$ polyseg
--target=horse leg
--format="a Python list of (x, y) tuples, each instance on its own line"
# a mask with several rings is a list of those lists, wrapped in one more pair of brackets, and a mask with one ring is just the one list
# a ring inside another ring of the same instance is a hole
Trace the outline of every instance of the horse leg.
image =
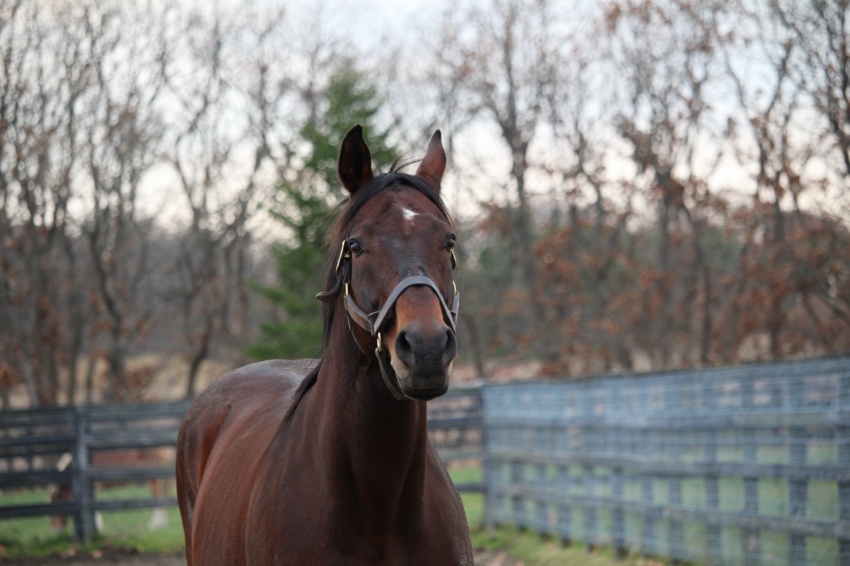
[[(50, 502), (52, 503), (63, 502), (71, 500), (72, 494), (72, 487), (68, 484), (61, 484), (54, 487), (51, 493)], [(64, 529), (67, 523), (67, 515), (53, 515), (51, 518), (51, 527), (54, 533), (57, 533)], [(56, 470), (62, 472), (68, 470), (72, 463), (72, 455), (69, 453), (64, 453), (55, 465)]]
[[(71, 499), (71, 485), (57, 485), (52, 490), (50, 500), (51, 503), (55, 503), (67, 501)], [(51, 515), (51, 528), (54, 533), (58, 533), (64, 529), (67, 523), (67, 515)]]
[(230, 411), (230, 405), (201, 404), (202, 396), (197, 400), (183, 421), (178, 435), (176, 467), (177, 496), (184, 532), (187, 566), (193, 566), (192, 553), (192, 520), (196, 499), (207, 461), (219, 432)]
[[(168, 519), (167, 510), (162, 507), (158, 507), (153, 510), (151, 518), (148, 524), (148, 530), (152, 531), (164, 528), (168, 526)], [(167, 494), (167, 480), (152, 480), (149, 484), (152, 496), (155, 498), (165, 497)]]

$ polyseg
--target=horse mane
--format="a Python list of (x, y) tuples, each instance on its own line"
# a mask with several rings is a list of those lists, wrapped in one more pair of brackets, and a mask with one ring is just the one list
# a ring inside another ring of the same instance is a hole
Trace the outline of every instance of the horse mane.
[[(332, 252), (327, 259), (324, 268), (325, 280), (324, 291), (330, 291), (336, 286), (338, 275), (336, 271), (338, 247), (342, 237), (348, 233), (352, 222), (356, 214), (370, 199), (388, 189), (400, 185), (416, 189), (434, 203), (450, 224), (454, 225), (450, 215), (437, 189), (423, 178), (399, 171), (419, 160), (404, 160), (400, 158), (393, 163), (388, 172), (379, 174), (339, 205), (340, 213), (329, 231), (326, 243)], [(330, 340), (330, 333), (336, 310), (336, 300), (323, 302), (322, 313), (323, 329), (322, 352), (319, 362), (306, 376), (294, 394), (290, 407), (283, 422), (290, 421), (300, 403), (317, 380)]]

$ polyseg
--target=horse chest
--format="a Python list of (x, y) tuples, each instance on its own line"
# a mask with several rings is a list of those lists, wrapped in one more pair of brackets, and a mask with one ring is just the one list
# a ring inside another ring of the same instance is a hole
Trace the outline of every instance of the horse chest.
[(457, 565), (472, 564), (471, 550), (468, 544), (468, 533), (462, 509), (449, 501), (449, 507), (456, 508), (456, 513), (445, 513), (446, 502), (423, 498), (410, 510), (387, 516), (376, 515), (374, 509), (366, 509), (352, 497), (338, 493), (331, 495), (318, 488), (318, 482), (302, 482), (293, 479), (275, 499), (269, 496), (253, 498), (246, 523), (252, 526), (247, 534), (245, 546), (248, 557), (247, 564), (410, 565)]
[(458, 533), (445, 533), (441, 536), (434, 536), (423, 533), (411, 539), (393, 538), (381, 544), (373, 544), (366, 540), (348, 536), (340, 537), (339, 533), (329, 534), (322, 528), (309, 531), (302, 531), (299, 536), (286, 536), (279, 538), (259, 537), (246, 543), (246, 565), (301, 565), (305, 564), (335, 566), (342, 564), (349, 566), (463, 566), (472, 564), (471, 549), (463, 547), (462, 538)]

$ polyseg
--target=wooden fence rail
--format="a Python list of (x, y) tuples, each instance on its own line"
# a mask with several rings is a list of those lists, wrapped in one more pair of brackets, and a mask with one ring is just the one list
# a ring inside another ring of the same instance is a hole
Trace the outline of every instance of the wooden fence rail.
[[(180, 422), (188, 407), (186, 401), (154, 404), (69, 407), (0, 412), (0, 492), (17, 489), (29, 489), (60, 485), (71, 486), (71, 497), (68, 501), (22, 505), (0, 506), (0, 520), (45, 515), (65, 515), (73, 517), (75, 538), (79, 541), (88, 541), (95, 532), (94, 512), (177, 506), (174, 495), (133, 499), (106, 499), (95, 490), (99, 484), (138, 483), (174, 479), (174, 450)], [(458, 388), (429, 405), (432, 441), (445, 461), (480, 461), (482, 455), (480, 390)], [(106, 467), (97, 463), (112, 455), (127, 455), (128, 451), (144, 454), (153, 450), (158, 452), (154, 460), (138, 457), (127, 467)], [(73, 465), (62, 470), (55, 466), (65, 454), (73, 455)], [(458, 485), (462, 491), (484, 491), (481, 482)], [(162, 459), (162, 449), (166, 449), (166, 460)]]
[(850, 565), (850, 357), (808, 362), (777, 364), (592, 381), (493, 385), (482, 390), (486, 437), (485, 480), (487, 491), (486, 521), (490, 524), (511, 524), (569, 541), (612, 546), (622, 555), (628, 548), (681, 563), (730, 564)]
[[(158, 404), (69, 407), (0, 412), (0, 490), (45, 487), (50, 485), (71, 486), (71, 495), (68, 501), (0, 507), (0, 519), (48, 515), (69, 515), (73, 517), (75, 537), (80, 541), (87, 541), (95, 533), (94, 516), (95, 511), (175, 506), (176, 498), (172, 496), (116, 500), (97, 498), (95, 485), (106, 483), (137, 483), (174, 478), (173, 450), (180, 422), (188, 407), (186, 401)], [(109, 459), (110, 454), (127, 459), (131, 453), (137, 455), (126, 464), (132, 467), (112, 468), (92, 465), (100, 454)], [(72, 463), (59, 469), (56, 464), (67, 455), (72, 456)], [(155, 451), (156, 458), (146, 458), (142, 455)]]

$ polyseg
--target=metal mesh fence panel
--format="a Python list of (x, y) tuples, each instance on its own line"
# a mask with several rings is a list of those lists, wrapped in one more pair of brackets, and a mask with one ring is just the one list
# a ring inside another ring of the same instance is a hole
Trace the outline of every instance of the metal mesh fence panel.
[(710, 564), (850, 565), (850, 357), (821, 360), (582, 381), (488, 385), (482, 392), (486, 444), (484, 473), (487, 490), (486, 520), (489, 525), (508, 524), (588, 545), (609, 545), (621, 552), (630, 549), (679, 562)]

